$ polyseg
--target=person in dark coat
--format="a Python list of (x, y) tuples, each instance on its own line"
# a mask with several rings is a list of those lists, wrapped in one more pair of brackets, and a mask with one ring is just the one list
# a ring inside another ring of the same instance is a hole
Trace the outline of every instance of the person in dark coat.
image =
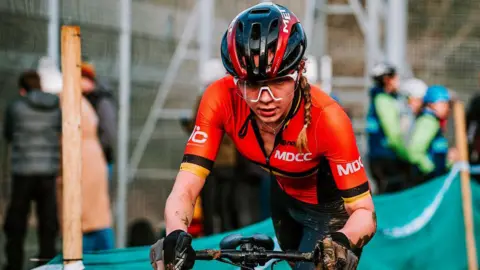
[(6, 237), (6, 244), (5, 248), (7, 262), (6, 269), (23, 269), (24, 255), (23, 247), (26, 234), (28, 217), (32, 200), (36, 203), (36, 211), (38, 222), (39, 258), (42, 263), (51, 259), (56, 255), (55, 244), (58, 231), (58, 224), (56, 200), (56, 179), (60, 169), (61, 111), (58, 97), (41, 91), (39, 75), (34, 71), (27, 71), (21, 75), (19, 80), (20, 96), (9, 104), (5, 113), (4, 126), (4, 137), (10, 148), (12, 186), (10, 199), (4, 224), (4, 230)]

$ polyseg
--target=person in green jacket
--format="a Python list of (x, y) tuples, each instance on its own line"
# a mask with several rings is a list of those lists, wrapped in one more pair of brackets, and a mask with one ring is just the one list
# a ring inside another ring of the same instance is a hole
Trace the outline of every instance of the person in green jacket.
[(399, 85), (399, 77), (394, 67), (385, 63), (380, 63), (373, 68), (372, 75), (375, 85), (370, 90), (370, 107), (367, 115), (366, 126), (366, 130), (368, 138), (368, 158), (370, 170), (378, 188), (378, 193), (395, 192), (405, 188), (408, 178), (409, 166), (406, 149), (400, 124), (399, 94), (397, 93)]
[(402, 132), (403, 134), (404, 140), (408, 145), (413, 130), (416, 118), (421, 112), (423, 108), (423, 99), (425, 95), (428, 85), (423, 81), (419, 79), (415, 78), (410, 78), (401, 83), (399, 90), (400, 95), (402, 96), (401, 101), (401, 112), (400, 123)]
[(422, 183), (436, 177), (443, 175), (448, 172), (447, 159), (449, 148), (448, 141), (444, 134), (445, 125), (450, 111), (450, 107), (451, 95), (446, 87), (438, 85), (433, 85), (428, 88), (424, 98), (424, 108), (416, 120), (415, 126), (408, 148), (408, 153), (410, 160), (414, 167), (414, 184)]

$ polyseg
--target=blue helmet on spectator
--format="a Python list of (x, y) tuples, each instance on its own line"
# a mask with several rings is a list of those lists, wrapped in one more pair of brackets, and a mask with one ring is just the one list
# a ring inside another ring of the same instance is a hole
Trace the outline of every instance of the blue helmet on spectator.
[(451, 98), (449, 91), (446, 87), (439, 85), (434, 85), (429, 87), (428, 88), (424, 97), (424, 103), (447, 102), (448, 102), (452, 99)]

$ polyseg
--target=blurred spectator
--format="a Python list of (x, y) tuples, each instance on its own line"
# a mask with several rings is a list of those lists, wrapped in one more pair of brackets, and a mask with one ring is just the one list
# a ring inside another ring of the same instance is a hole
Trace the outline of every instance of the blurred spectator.
[(114, 150), (116, 145), (117, 131), (117, 120), (116, 103), (110, 90), (106, 88), (104, 84), (97, 83), (95, 67), (91, 64), (83, 62), (81, 70), (82, 74), (81, 86), (83, 94), (92, 105), (98, 117), (98, 134), (101, 144), (108, 166), (109, 179), (111, 179), (113, 174), (114, 154)]
[[(114, 235), (112, 227), (112, 218), (109, 200), (107, 163), (98, 136), (98, 118), (91, 104), (84, 98), (81, 99), (81, 116), (82, 138), (81, 145), (82, 153), (82, 169), (81, 174), (82, 192), (82, 221), (83, 243), (83, 251), (87, 252), (112, 249), (114, 248)], [(62, 85), (54, 80), (61, 80), (60, 72), (52, 61), (48, 64), (39, 66), (39, 73), (42, 74), (42, 82), (53, 85)], [(58, 194), (57, 201), (59, 213), (61, 214), (62, 192), (62, 178), (59, 176), (57, 191)], [(45, 91), (55, 94), (59, 94), (61, 99), (61, 87), (45, 87)]]
[(406, 187), (409, 167), (407, 153), (404, 143), (400, 126), (400, 113), (398, 107), (398, 96), (397, 92), (399, 85), (399, 78), (395, 68), (387, 63), (380, 63), (375, 66), (372, 71), (372, 75), (375, 85), (370, 90), (370, 107), (367, 114), (366, 129), (368, 137), (368, 153), (370, 169), (373, 177), (377, 184), (379, 193), (391, 192), (400, 190)]
[(128, 239), (127, 247), (137, 247), (150, 245), (156, 241), (156, 237), (155, 232), (152, 225), (149, 220), (145, 219), (137, 219), (129, 226)]
[(449, 91), (443, 86), (435, 85), (429, 87), (424, 97), (424, 108), (417, 119), (408, 149), (410, 160), (415, 166), (415, 172), (413, 176), (415, 185), (447, 173), (447, 163), (448, 141), (444, 134), (444, 123), (448, 118), (450, 107), (449, 103), (451, 99)]
[(402, 96), (401, 101), (401, 111), (400, 124), (402, 132), (404, 135), (404, 141), (408, 142), (412, 133), (415, 121), (416, 118), (421, 111), (423, 106), (423, 99), (425, 94), (428, 87), (426, 83), (418, 78), (412, 78), (407, 80), (400, 85), (399, 92)]
[[(469, 151), (470, 163), (476, 165), (480, 165), (480, 91), (474, 96), (470, 102), (467, 113), (467, 132), (469, 147)], [(480, 175), (472, 175), (476, 180), (480, 182)], [(479, 74), (479, 86), (480, 84), (480, 72)]]
[(60, 156), (61, 114), (58, 97), (41, 91), (40, 76), (34, 71), (26, 71), (19, 78), (20, 97), (10, 103), (5, 114), (4, 125), (4, 137), (11, 147), (11, 154), (12, 192), (4, 225), (4, 229), (7, 241), (5, 247), (7, 262), (6, 269), (23, 269), (24, 255), (23, 247), (27, 228), (28, 217), (32, 200), (36, 202), (36, 212), (38, 220), (39, 259), (45, 263), (56, 255), (55, 245), (58, 229), (56, 198), (56, 178), (59, 173)]

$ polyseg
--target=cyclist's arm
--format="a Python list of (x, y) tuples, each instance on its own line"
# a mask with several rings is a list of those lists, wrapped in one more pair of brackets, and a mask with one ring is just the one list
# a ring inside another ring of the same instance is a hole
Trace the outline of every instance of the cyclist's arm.
[(403, 139), (399, 121), (399, 117), (396, 100), (385, 94), (378, 94), (374, 100), (375, 108), (379, 118), (381, 127), (385, 134), (389, 145), (390, 145), (400, 158), (407, 160), (407, 154)]
[(429, 146), (440, 128), (439, 122), (431, 115), (423, 115), (417, 119), (413, 133), (410, 142), (408, 149), (411, 163), (415, 164), (422, 173), (427, 174), (431, 172), (436, 168), (432, 160), (428, 156), (427, 151)]
[(346, 235), (354, 248), (361, 248), (372, 238), (376, 230), (376, 215), (369, 187), (368, 179), (357, 147), (353, 129), (350, 120), (346, 114), (338, 104), (332, 104), (325, 108), (317, 123), (317, 129), (321, 132), (320, 136), (324, 139), (323, 143), (328, 146), (325, 154), (329, 161), (331, 170), (338, 188), (344, 201), (346, 210), (350, 216), (346, 224), (340, 231)]
[(186, 231), (192, 219), (196, 200), (213, 165), (220, 144), (223, 136), (223, 116), (227, 115), (223, 110), (222, 104), (224, 98), (228, 98), (224, 93), (228, 91), (219, 91), (218, 87), (210, 86), (206, 91), (200, 103), (197, 115), (194, 129), (187, 143), (180, 170), (176, 178), (174, 186), (167, 200), (165, 208), (166, 234), (179, 229)]

